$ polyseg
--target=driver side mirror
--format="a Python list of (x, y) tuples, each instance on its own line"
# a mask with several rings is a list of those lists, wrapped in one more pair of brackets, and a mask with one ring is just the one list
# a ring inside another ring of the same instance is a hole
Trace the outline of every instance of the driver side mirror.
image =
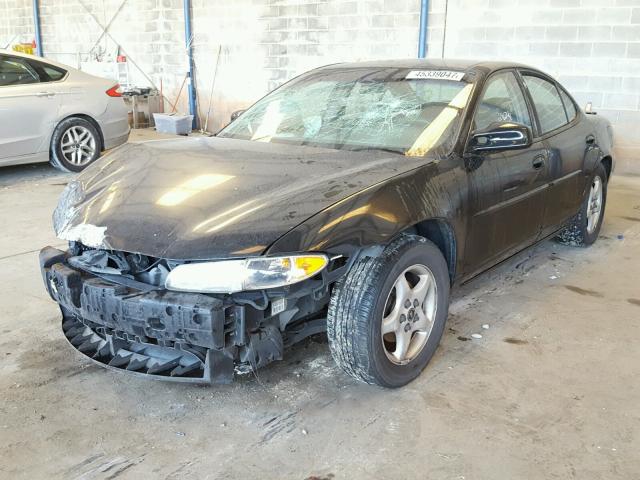
[(235, 121), (238, 117), (246, 111), (245, 109), (241, 109), (233, 112), (232, 113), (230, 117), (230, 122), (231, 122)]
[(511, 123), (503, 123), (505, 124), (493, 125), (482, 131), (473, 132), (469, 143), (470, 149), (474, 153), (479, 152), (496, 151), (527, 148), (531, 145), (532, 139), (532, 133), (530, 128), (524, 125)]

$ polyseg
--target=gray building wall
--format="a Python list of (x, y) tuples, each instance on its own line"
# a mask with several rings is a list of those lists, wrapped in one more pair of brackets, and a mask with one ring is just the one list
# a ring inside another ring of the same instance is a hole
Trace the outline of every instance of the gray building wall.
[[(581, 104), (591, 101), (599, 114), (607, 116), (615, 126), (618, 169), (640, 173), (640, 0), (447, 0), (430, 0), (428, 56), (513, 60), (541, 68), (561, 80)], [(325, 64), (343, 61), (416, 56), (420, 0), (193, 0), (194, 48), (200, 113), (206, 114), (215, 72), (209, 130), (215, 130), (224, 124), (233, 110), (247, 106), (270, 90), (303, 71)], [(41, 22), (45, 55), (74, 66), (95, 56), (110, 57), (119, 43), (129, 59), (129, 72), (133, 83), (162, 85), (168, 108), (177, 98), (187, 67), (184, 43), (182, 0), (128, 0), (118, 13), (121, 0), (41, 0)], [(0, 0), (0, 45), (13, 41), (30, 41), (33, 37), (31, 0)], [(178, 110), (186, 111), (186, 88), (178, 100)], [(99, 25), (107, 25), (118, 11), (106, 37)]]
[(27, 1), (9, 0), (0, 0), (0, 48), (4, 48), (8, 44), (23, 41), (31, 41), (33, 38), (33, 30), (32, 3)]

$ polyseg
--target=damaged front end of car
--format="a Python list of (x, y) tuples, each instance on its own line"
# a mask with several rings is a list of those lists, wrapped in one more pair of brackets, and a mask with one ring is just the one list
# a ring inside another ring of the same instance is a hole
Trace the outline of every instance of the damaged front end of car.
[[(398, 155), (381, 152), (350, 152), (213, 137), (185, 142), (167, 141), (132, 144), (115, 151), (84, 171), (63, 190), (52, 218), (56, 237), (69, 242), (66, 251), (46, 246), (40, 253), (40, 265), (47, 292), (60, 305), (64, 335), (76, 349), (103, 366), (166, 380), (220, 384), (231, 381), (235, 374), (251, 372), (283, 357), (283, 349), (311, 335), (325, 331), (327, 310), (333, 285), (369, 247), (394, 234), (399, 216), (386, 210), (390, 194), (380, 193), (378, 203), (368, 203), (378, 190), (365, 188), (386, 181)], [(401, 164), (407, 175), (421, 163), (416, 159)], [(306, 159), (313, 158), (314, 175), (310, 175)], [(361, 232), (374, 232), (375, 238)]]
[(328, 259), (321, 271), (304, 281), (282, 287), (226, 293), (209, 293), (169, 290), (166, 286), (170, 273), (183, 265), (200, 265), (204, 263), (185, 263), (147, 257), (143, 255), (88, 247), (78, 242), (71, 242), (67, 252), (46, 246), (40, 253), (40, 266), (47, 291), (60, 306), (62, 314), (62, 329), (66, 338), (78, 351), (104, 366), (165, 380), (200, 383), (229, 383), (236, 374), (248, 373), (282, 358), (284, 348), (326, 329), (326, 309), (329, 299), (329, 287), (347, 268), (343, 258)]
[(339, 256), (331, 258), (318, 253), (277, 256), (236, 257), (205, 261), (174, 260), (115, 249), (110, 242), (108, 227), (84, 223), (92, 199), (79, 181), (73, 181), (63, 193), (52, 218), (57, 237), (70, 241), (66, 251), (46, 246), (40, 253), (40, 265), (47, 292), (59, 304), (62, 314), (62, 329), (66, 338), (77, 350), (103, 366), (165, 380), (200, 383), (229, 383), (236, 374), (248, 373), (282, 358), (284, 348), (326, 328), (326, 310), (329, 299), (329, 286), (346, 271), (346, 258)]

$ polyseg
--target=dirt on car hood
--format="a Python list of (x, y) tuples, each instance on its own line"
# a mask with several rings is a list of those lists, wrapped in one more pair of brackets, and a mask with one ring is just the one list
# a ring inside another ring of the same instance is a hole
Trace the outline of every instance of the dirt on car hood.
[(212, 137), (156, 141), (126, 145), (109, 154), (87, 169), (63, 192), (54, 216), (54, 227), (59, 237), (97, 247), (139, 253), (155, 257), (182, 260), (208, 259), (259, 254), (283, 234), (325, 208), (370, 186), (424, 164), (428, 160), (371, 150), (357, 152)]

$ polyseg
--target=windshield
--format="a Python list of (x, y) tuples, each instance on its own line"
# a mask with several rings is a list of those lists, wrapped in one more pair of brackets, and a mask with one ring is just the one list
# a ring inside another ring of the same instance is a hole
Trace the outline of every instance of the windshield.
[(471, 92), (472, 84), (463, 80), (464, 73), (440, 70), (393, 68), (359, 68), (326, 69), (312, 72), (292, 81), (260, 100), (220, 132), (218, 136), (266, 142), (280, 142), (338, 149), (377, 149), (390, 150), (410, 156), (420, 156), (434, 150), (450, 151), (455, 141), (465, 107)]

